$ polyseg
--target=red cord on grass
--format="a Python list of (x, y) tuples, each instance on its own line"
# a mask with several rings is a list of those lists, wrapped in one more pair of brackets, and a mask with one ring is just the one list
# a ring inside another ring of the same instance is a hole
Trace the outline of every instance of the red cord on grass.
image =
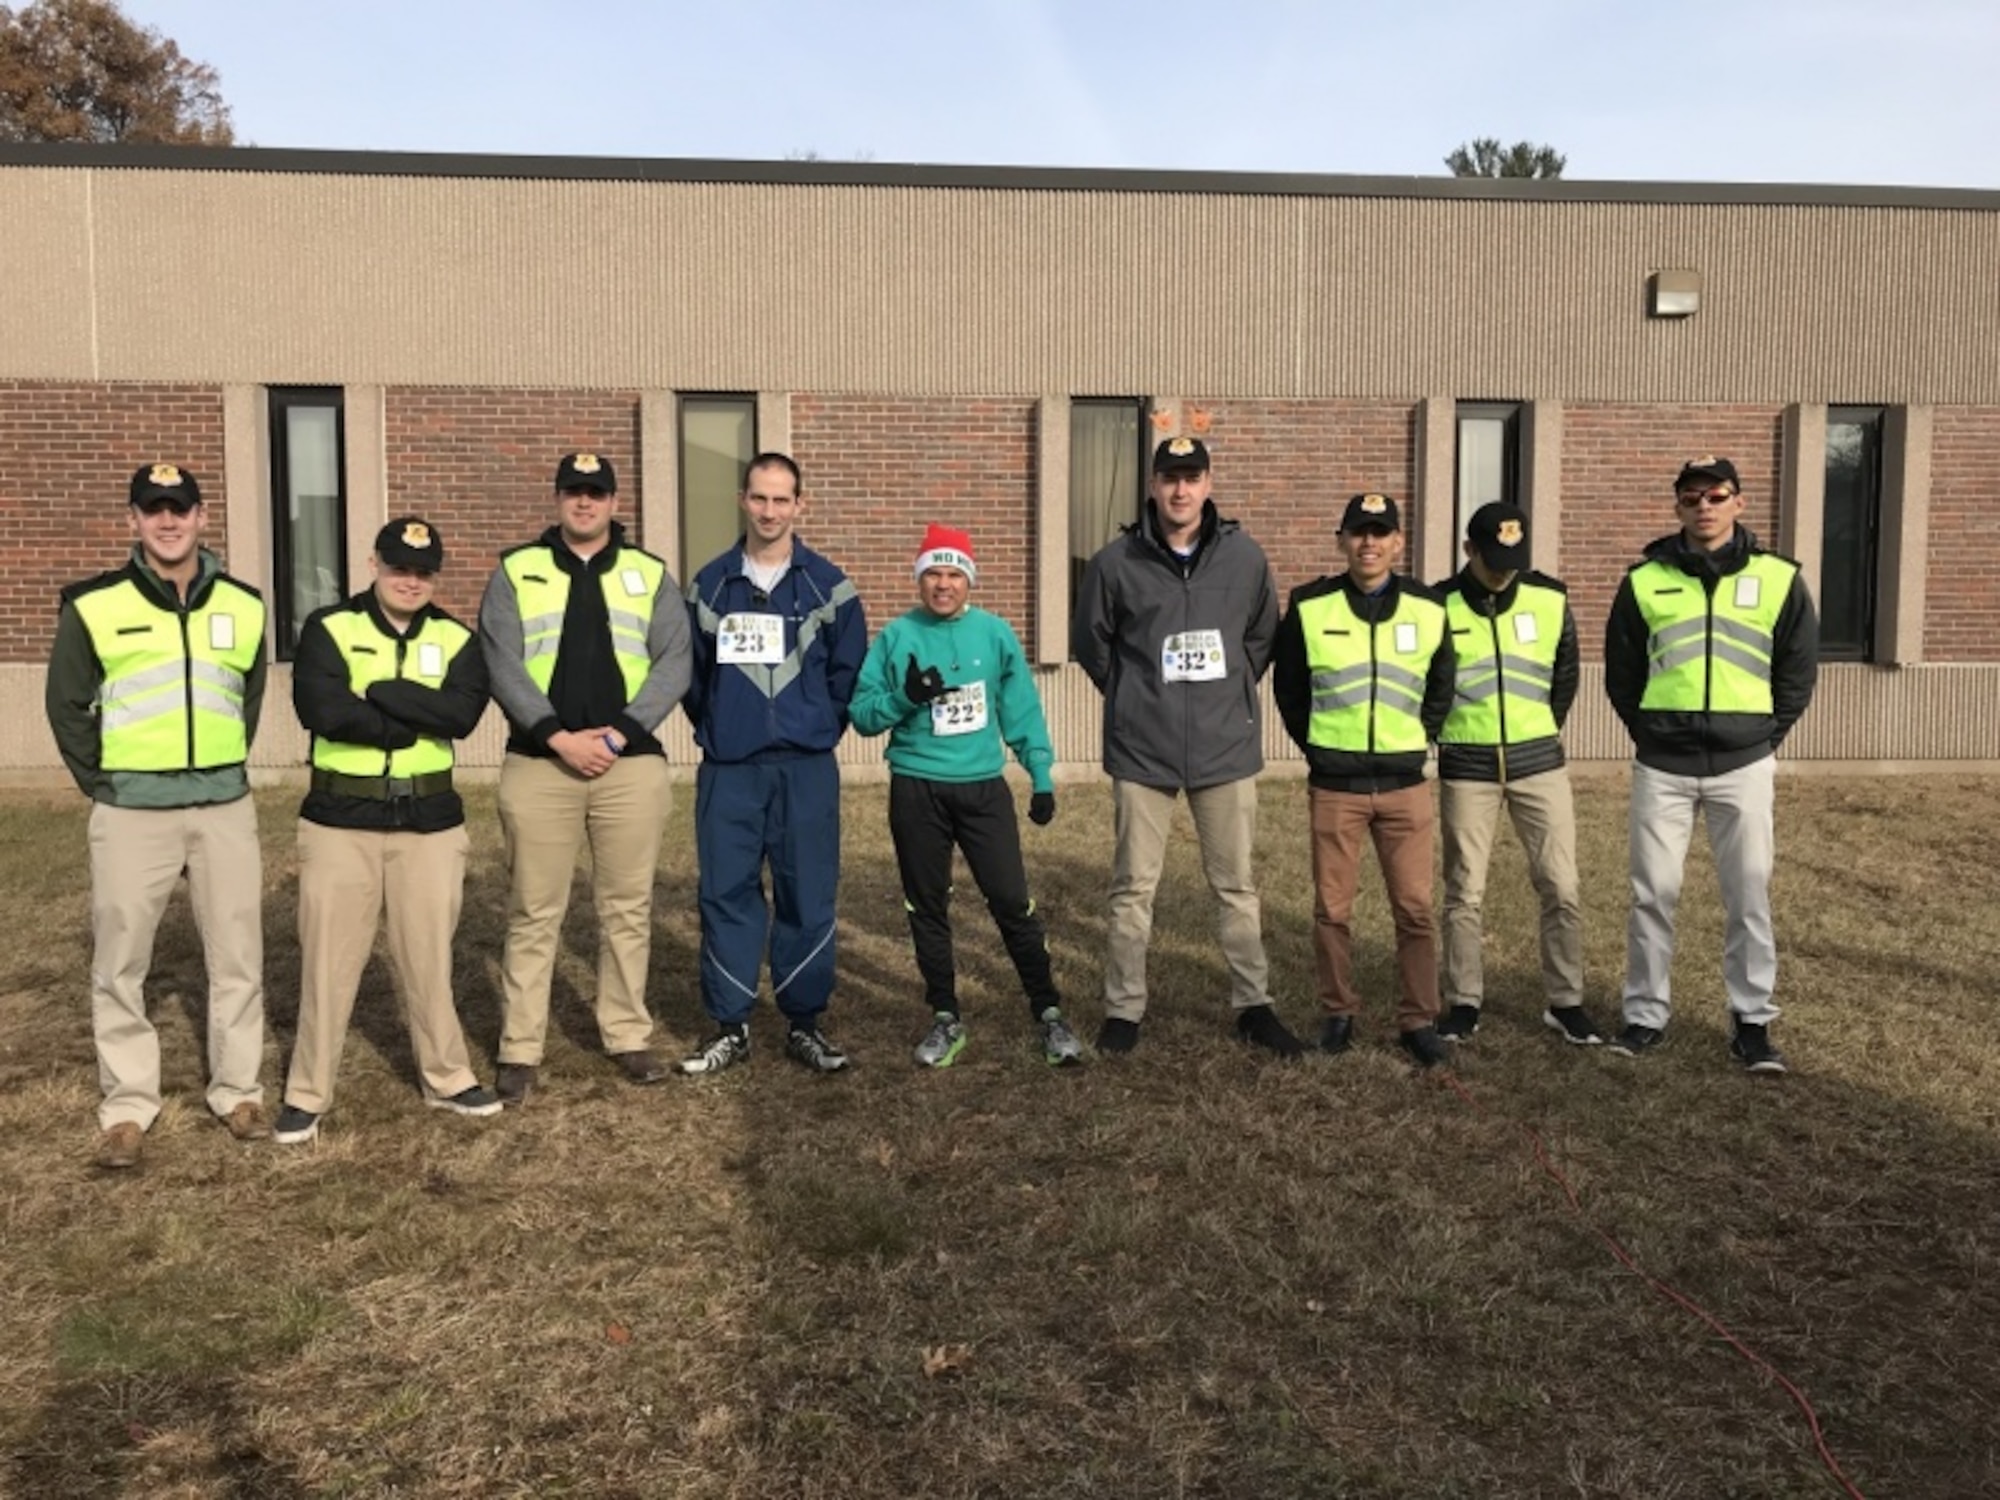
[[(1710, 1327), (1719, 1337), (1784, 1390), (1806, 1419), (1817, 1452), (1827, 1470), (1852, 1500), (1867, 1500), (1863, 1493), (1849, 1480), (1826, 1444), (1817, 1413), (1803, 1391), (1730, 1330), (1717, 1317), (1676, 1288), (1643, 1269), (1622, 1243), (1595, 1221), (1581, 1203), (1576, 1190), (1549, 1155), (1541, 1137), (1531, 1126), (1510, 1121), (1528, 1140), (1536, 1161), (1560, 1189), (1577, 1216), (1603, 1241), (1617, 1261), (1652, 1288)], [(1490, 1113), (1452, 1072), (1441, 1073), (1442, 1080), (1473, 1109)]]

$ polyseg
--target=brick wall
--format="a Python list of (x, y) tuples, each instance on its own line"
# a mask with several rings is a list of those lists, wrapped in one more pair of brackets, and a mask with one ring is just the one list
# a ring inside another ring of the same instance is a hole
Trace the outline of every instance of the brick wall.
[(1334, 539), (1347, 499), (1357, 492), (1378, 491), (1394, 497), (1401, 505), (1406, 534), (1414, 537), (1422, 522), (1411, 499), (1415, 481), (1416, 411), (1411, 403), (1279, 400), (1207, 400), (1190, 397), (1180, 414), (1184, 430), (1194, 413), (1206, 412), (1210, 423), (1204, 436), (1214, 463), (1213, 494), (1219, 511), (1240, 521), (1270, 557), (1282, 601), (1292, 587), (1319, 576), (1345, 570)]
[(636, 393), (478, 388), (393, 388), (385, 393), (385, 461), (389, 515), (421, 514), (439, 527), (448, 555), (436, 602), (468, 624), (474, 623), (480, 596), (502, 550), (532, 539), (556, 520), (551, 486), (557, 460), (568, 451), (595, 451), (612, 461), (618, 479), (621, 522), (636, 531), (643, 507), (639, 474), (639, 405)]
[(1733, 459), (1743, 480), (1746, 507), (1740, 519), (1767, 546), (1776, 546), (1782, 410), (1774, 406), (1638, 406), (1580, 405), (1566, 407), (1564, 416), (1561, 572), (1576, 616), (1584, 659), (1601, 660), (1605, 622), (1619, 581), (1647, 543), (1677, 529), (1671, 486), (1682, 464), (1691, 457), (1718, 455)]
[(226, 500), (223, 481), (223, 409), (219, 388), (160, 384), (76, 385), (0, 381), (0, 547), (0, 662), (44, 662), (53, 632), (60, 586), (123, 563), (131, 543), (126, 500), (131, 473), (141, 462), (172, 461), (196, 475), (208, 513), (203, 542), (226, 558)]
[(1996, 482), (2000, 482), (2000, 408), (1938, 407), (1933, 417), (1929, 547), (1925, 584), (1925, 659), (1942, 663), (1991, 662), (2000, 659), (2000, 505), (1995, 498)]
[(1012, 623), (1031, 659), (1036, 649), (1032, 603), (1035, 572), (1035, 405), (1024, 397), (934, 399), (794, 394), (791, 404), (793, 455), (802, 467), (808, 508), (799, 533), (850, 575), (862, 597), (872, 632), (917, 603), (911, 569), (926, 525), (934, 522), (970, 532), (980, 570), (972, 601)]

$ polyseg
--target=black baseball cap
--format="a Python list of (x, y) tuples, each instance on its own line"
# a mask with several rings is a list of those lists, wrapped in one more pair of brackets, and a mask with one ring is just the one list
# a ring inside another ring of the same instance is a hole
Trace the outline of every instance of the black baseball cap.
[(1518, 571), (1527, 567), (1530, 560), (1527, 516), (1519, 507), (1503, 502), (1495, 501), (1479, 507), (1468, 520), (1466, 537), (1486, 566), (1497, 571)]
[(155, 498), (183, 502), (190, 506), (201, 504), (200, 488), (192, 473), (172, 463), (156, 462), (139, 466), (132, 477), (129, 489), (129, 505), (142, 506)]
[(1182, 436), (1165, 440), (1156, 447), (1151, 471), (1155, 474), (1208, 472), (1211, 467), (1210, 455), (1204, 443), (1196, 438)]
[(1392, 533), (1401, 531), (1400, 513), (1396, 501), (1385, 495), (1371, 492), (1353, 496), (1347, 503), (1339, 529), (1343, 534), (1371, 529)]
[(560, 461), (555, 475), (554, 488), (559, 492), (577, 489), (594, 489), (607, 494), (615, 494), (617, 490), (615, 472), (610, 460), (596, 453), (579, 452), (565, 455)]
[(419, 517), (404, 517), (389, 521), (376, 536), (374, 550), (379, 560), (385, 565), (436, 572), (442, 569), (444, 554), (441, 538), (435, 527)]
[(1740, 494), (1743, 488), (1736, 468), (1729, 458), (1704, 456), (1687, 461), (1682, 467), (1674, 485), (1674, 491), (1717, 483), (1726, 483), (1734, 493)]

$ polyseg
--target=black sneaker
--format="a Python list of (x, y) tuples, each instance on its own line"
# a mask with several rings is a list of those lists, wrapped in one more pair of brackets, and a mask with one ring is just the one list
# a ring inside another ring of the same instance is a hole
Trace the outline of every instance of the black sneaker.
[(1542, 1018), (1544, 1024), (1562, 1035), (1567, 1042), (1578, 1045), (1600, 1045), (1604, 1039), (1581, 1005), (1558, 1008), (1550, 1008), (1544, 1011)]
[(281, 1109), (273, 1125), (271, 1138), (275, 1143), (287, 1145), (308, 1143), (316, 1138), (319, 1127), (319, 1115), (286, 1103)]
[(1479, 1029), (1481, 1012), (1478, 1006), (1456, 1002), (1435, 1025), (1435, 1032), (1441, 1038), (1453, 1042), (1470, 1039)]
[(1295, 1035), (1286, 1028), (1271, 1005), (1263, 1004), (1244, 1009), (1237, 1015), (1236, 1034), (1241, 1041), (1267, 1049), (1286, 1061), (1302, 1057), (1304, 1048)]
[(537, 1066), (532, 1064), (520, 1064), (501, 1062), (496, 1068), (495, 1091), (504, 1107), (521, 1107), (534, 1089), (537, 1077)]
[(1451, 1063), (1451, 1053), (1434, 1026), (1426, 1025), (1415, 1029), (1400, 1032), (1399, 1044), (1417, 1066), (1424, 1069)]
[(723, 1026), (716, 1035), (679, 1063), (679, 1069), (685, 1075), (701, 1075), (717, 1073), (737, 1065), (747, 1063), (750, 1058), (750, 1039), (747, 1026)]
[(1095, 1049), (1102, 1054), (1129, 1054), (1136, 1046), (1139, 1039), (1140, 1027), (1138, 1022), (1109, 1016), (1101, 1025), (1095, 1041)]
[(1347, 1051), (1352, 1044), (1354, 1022), (1352, 1016), (1334, 1015), (1326, 1017), (1321, 1026), (1319, 1037), (1319, 1047), (1321, 1051), (1330, 1054), (1338, 1054)]
[(1782, 1053), (1770, 1043), (1767, 1025), (1735, 1020), (1730, 1046), (1731, 1053), (1750, 1073), (1769, 1074), (1783, 1074), (1787, 1072), (1787, 1064)]
[(450, 1096), (428, 1096), (425, 1101), (428, 1106), (468, 1117), (486, 1118), (501, 1114), (503, 1103), (498, 1093), (475, 1084)]
[(813, 1071), (828, 1073), (839, 1071), (848, 1066), (849, 1058), (815, 1026), (793, 1027), (786, 1041), (786, 1056)]
[(1611, 1051), (1627, 1057), (1638, 1057), (1661, 1046), (1664, 1040), (1664, 1033), (1662, 1029), (1629, 1023), (1609, 1045)]

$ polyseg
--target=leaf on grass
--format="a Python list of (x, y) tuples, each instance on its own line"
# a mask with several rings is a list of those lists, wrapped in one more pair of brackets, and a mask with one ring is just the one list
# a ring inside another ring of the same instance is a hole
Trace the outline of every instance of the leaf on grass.
[(960, 1371), (969, 1360), (972, 1352), (971, 1346), (963, 1343), (924, 1347), (922, 1364), (923, 1372), (926, 1378), (934, 1379), (940, 1376)]
[(605, 1333), (608, 1341), (615, 1345), (627, 1345), (631, 1343), (633, 1336), (629, 1327), (618, 1323), (611, 1323), (606, 1325)]
[(1305, 1305), (1306, 1311), (1315, 1315), (1322, 1314), (1325, 1310), (1325, 1303), (1319, 1299), (1314, 1298), (1306, 1300)]

